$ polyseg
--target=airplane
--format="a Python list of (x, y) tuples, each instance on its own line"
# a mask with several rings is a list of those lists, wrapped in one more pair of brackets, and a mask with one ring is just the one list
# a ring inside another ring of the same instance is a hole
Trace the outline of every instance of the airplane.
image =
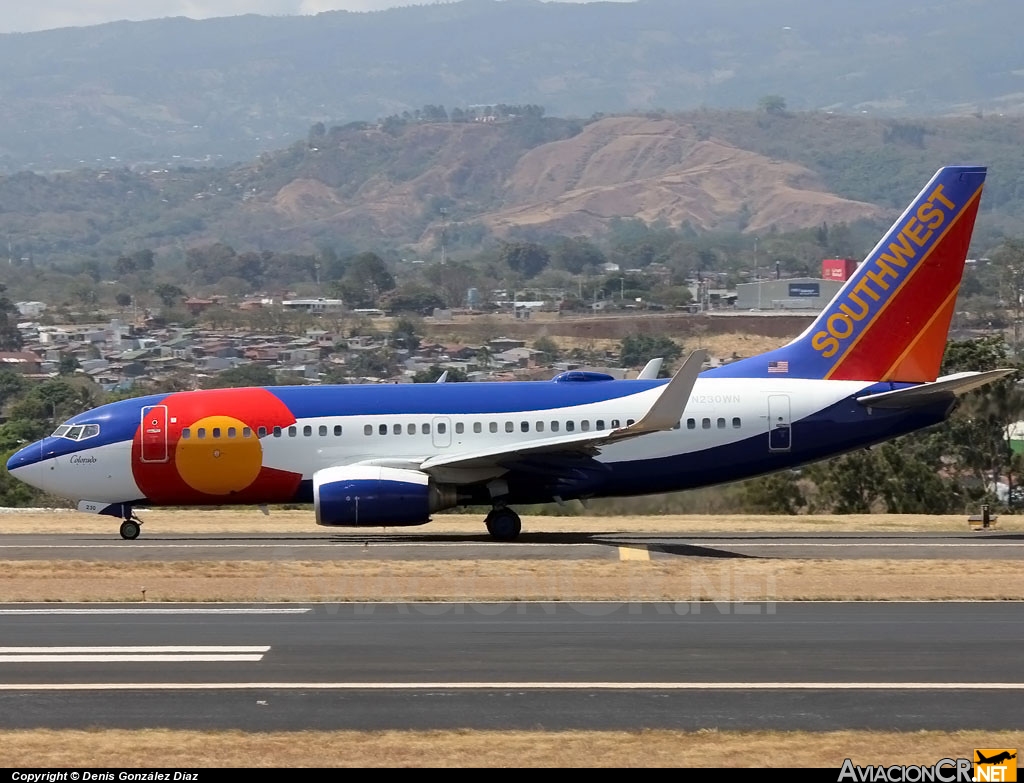
[(998, 765), (1003, 762), (1014, 759), (1016, 758), (1017, 754), (1005, 750), (997, 754), (990, 758), (985, 757), (979, 750), (975, 750), (975, 752), (977, 759), (975, 763), (980, 764), (989, 764)]
[(693, 351), (670, 380), (657, 379), (660, 361), (650, 363), (639, 379), (618, 379), (593, 371), (566, 371), (547, 381), (510, 382), (250, 387), (157, 394), (110, 403), (66, 420), (48, 437), (19, 449), (6, 464), (11, 475), (49, 493), (77, 501), (80, 511), (121, 518), (120, 536), (135, 540), (142, 524), (135, 509), (160, 506), (311, 503), (319, 526), (413, 526), (428, 523), (432, 513), (459, 506), (491, 506), (484, 523), (493, 540), (514, 541), (523, 529), (514, 505), (669, 492), (770, 474), (869, 446), (946, 420), (962, 394), (1008, 375), (1011, 369), (938, 375), (987, 170), (980, 166), (948, 166), (939, 169), (812, 324), (789, 344), (766, 353), (705, 370), (706, 351)]

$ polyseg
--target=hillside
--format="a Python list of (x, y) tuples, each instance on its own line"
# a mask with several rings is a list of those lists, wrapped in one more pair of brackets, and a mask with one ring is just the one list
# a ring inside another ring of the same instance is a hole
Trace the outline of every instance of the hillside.
[(586, 124), (550, 118), (494, 123), (412, 123), (392, 131), (366, 123), (335, 129), (248, 164), (221, 169), (83, 170), (47, 177), (26, 173), (0, 179), (0, 233), (9, 235), (14, 253), (45, 263), (95, 257), (105, 260), (141, 246), (171, 256), (194, 244), (224, 242), (241, 249), (315, 252), (320, 248), (395, 250), (412, 256), (437, 253), (443, 231), (450, 247), (473, 248), (490, 238), (542, 238), (558, 235), (602, 237), (618, 219), (635, 219), (676, 228), (741, 231), (781, 230), (885, 217), (887, 208), (830, 192), (819, 175), (806, 166), (741, 148), (700, 129), (685, 118), (608, 117)]
[(301, 139), (313, 123), (340, 124), (409, 113), (427, 104), (464, 108), (484, 104), (536, 104), (554, 116), (586, 118), (598, 112), (629, 113), (707, 108), (755, 108), (765, 96), (782, 95), (790, 109), (889, 117), (1019, 113), (1024, 105), (1019, 38), (1019, 0), (909, 0), (905, 2), (809, 3), (804, 0), (638, 0), (634, 2), (561, 3), (532, 0), (464, 0), (369, 13), (329, 12), (311, 16), (240, 16), (199, 21), (178, 18), (0, 35), (0, 172), (43, 171), (112, 164), (201, 165), (241, 162)]

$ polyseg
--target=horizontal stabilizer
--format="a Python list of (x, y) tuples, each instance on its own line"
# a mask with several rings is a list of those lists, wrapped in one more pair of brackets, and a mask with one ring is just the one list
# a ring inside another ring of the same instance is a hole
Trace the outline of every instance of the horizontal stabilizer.
[(868, 395), (857, 399), (859, 403), (865, 406), (880, 408), (908, 408), (936, 401), (938, 395), (959, 396), (1005, 377), (1015, 372), (1015, 369), (998, 369), (984, 372), (965, 372), (943, 377), (935, 381), (908, 388)]

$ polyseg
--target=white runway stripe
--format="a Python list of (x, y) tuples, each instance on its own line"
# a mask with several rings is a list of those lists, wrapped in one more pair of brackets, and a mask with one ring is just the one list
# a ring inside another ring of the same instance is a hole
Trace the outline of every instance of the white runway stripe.
[(148, 654), (144, 655), (132, 654), (70, 655), (65, 654), (55, 655), (37, 654), (39, 655), (12, 655), (0, 656), (0, 665), (15, 663), (128, 663), (136, 662), (153, 663), (188, 662), (257, 662), (262, 660), (263, 655), (201, 654)]
[(887, 682), (364, 682), (237, 682), (226, 683), (0, 683), (0, 691), (93, 691), (100, 690), (123, 691), (158, 690), (176, 691), (195, 690), (407, 690), (573, 690), (629, 690), (696, 691), (733, 690), (754, 691), (805, 690), (891, 691), (911, 690), (920, 691), (1024, 691), (1024, 683), (986, 682), (969, 683)]
[(267, 653), (271, 646), (193, 646), (88, 646), (0, 647), (0, 655), (17, 654), (38, 654), (42, 653), (59, 654), (149, 653)]
[(26, 647), (0, 647), (0, 665), (18, 663), (130, 663), (134, 662), (157, 663), (180, 662), (259, 662), (271, 646), (100, 646)]
[(7, 615), (95, 615), (160, 614), (182, 615), (205, 614), (304, 614), (312, 611), (310, 607), (281, 608), (208, 608), (176, 607), (162, 607), (144, 608), (140, 606), (136, 608), (50, 608), (0, 609), (0, 616)]

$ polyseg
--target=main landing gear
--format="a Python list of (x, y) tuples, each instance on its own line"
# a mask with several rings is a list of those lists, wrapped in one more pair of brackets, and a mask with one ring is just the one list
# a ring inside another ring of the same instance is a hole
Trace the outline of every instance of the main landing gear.
[(512, 541), (518, 537), (522, 527), (520, 517), (511, 509), (504, 506), (495, 506), (485, 519), (485, 523), (489, 534), (498, 541)]
[(142, 521), (129, 509), (125, 509), (126, 516), (120, 526), (120, 534), (123, 539), (130, 540), (136, 539), (140, 534)]

